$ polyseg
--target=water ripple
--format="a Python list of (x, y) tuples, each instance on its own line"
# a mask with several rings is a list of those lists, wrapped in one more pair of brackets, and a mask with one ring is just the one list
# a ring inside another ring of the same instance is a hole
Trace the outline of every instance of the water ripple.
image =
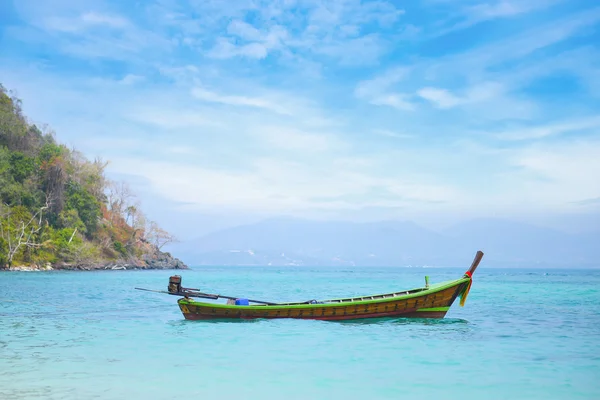
[[(359, 399), (432, 398), (437, 397), (503, 399), (508, 398), (587, 399), (600, 398), (600, 388), (596, 380), (600, 373), (600, 271), (481, 270), (465, 307), (453, 306), (446, 319), (391, 319), (344, 321), (252, 320), (234, 321), (184, 321), (173, 297), (136, 292), (133, 287), (162, 288), (172, 271), (123, 271), (112, 273), (5, 274), (0, 281), (0, 294), (11, 301), (1, 303), (0, 326), (0, 399), (115, 399), (130, 398), (173, 399), (173, 388), (189, 397), (285, 399), (330, 398)], [(183, 273), (190, 286), (202, 285), (203, 290), (281, 301), (378, 293), (422, 285), (424, 269), (380, 268), (207, 268)], [(432, 282), (455, 278), (456, 269), (428, 269)], [(85, 287), (85, 291), (75, 296), (60, 289), (64, 287)], [(41, 293), (34, 302), (22, 293)], [(11, 279), (19, 279), (18, 291)]]

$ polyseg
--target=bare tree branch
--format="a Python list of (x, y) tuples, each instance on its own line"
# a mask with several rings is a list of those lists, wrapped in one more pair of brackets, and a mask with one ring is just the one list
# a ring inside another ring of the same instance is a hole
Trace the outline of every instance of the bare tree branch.
[(42, 228), (42, 222), (43, 212), (50, 207), (50, 200), (47, 196), (45, 205), (39, 208), (33, 216), (26, 222), (22, 220), (15, 224), (18, 228), (11, 233), (10, 224), (11, 211), (10, 208), (4, 212), (3, 219), (6, 219), (6, 227), (4, 227), (4, 223), (0, 219), (0, 232), (3, 239), (8, 243), (8, 252), (7, 256), (8, 266), (12, 265), (13, 260), (15, 256), (22, 247), (26, 247), (33, 248), (43, 245), (35, 242), (35, 236)]
[(164, 245), (178, 241), (178, 239), (173, 235), (159, 227), (157, 223), (153, 221), (150, 221), (146, 230), (145, 235), (146, 239), (151, 243), (155, 245), (159, 251)]

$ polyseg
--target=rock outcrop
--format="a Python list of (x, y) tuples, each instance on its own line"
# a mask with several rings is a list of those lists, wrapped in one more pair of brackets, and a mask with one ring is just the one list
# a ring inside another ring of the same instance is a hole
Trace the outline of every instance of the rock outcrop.
[(109, 261), (101, 261), (90, 263), (63, 263), (40, 265), (33, 264), (29, 265), (19, 265), (10, 267), (5, 269), (11, 271), (40, 271), (63, 270), (81, 270), (85, 271), (98, 270), (151, 270), (190, 269), (187, 265), (167, 252), (162, 252), (158, 250), (144, 254), (140, 259), (136, 259)]
[(142, 260), (146, 265), (145, 269), (188, 269), (188, 266), (178, 259), (169, 254), (171, 253), (158, 251), (152, 254), (145, 254), (142, 259)]

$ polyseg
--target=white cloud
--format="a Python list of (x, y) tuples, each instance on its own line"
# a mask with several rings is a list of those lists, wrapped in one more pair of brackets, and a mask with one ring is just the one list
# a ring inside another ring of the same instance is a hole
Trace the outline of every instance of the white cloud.
[[(511, 16), (523, 13), (532, 8), (534, 2), (526, 3), (527, 2), (514, 3), (507, 1), (502, 1), (494, 4), (478, 4), (467, 9), (469, 14), (478, 19), (489, 19), (493, 18)], [(543, 2), (536, 2), (539, 3), (550, 3), (546, 0)]]
[(132, 74), (127, 74), (118, 82), (125, 85), (131, 85), (144, 81), (145, 78), (143, 76)]
[(451, 108), (461, 105), (465, 105), (482, 102), (495, 98), (502, 94), (504, 90), (502, 85), (492, 82), (483, 82), (467, 89), (463, 97), (460, 97), (452, 94), (449, 90), (431, 87), (425, 87), (417, 91), (417, 94), (421, 97), (435, 104), (437, 107), (442, 109)]
[(414, 138), (415, 136), (413, 135), (400, 132), (397, 132), (385, 129), (374, 129), (372, 132), (378, 135), (386, 137), (396, 138), (401, 139), (405, 139)]
[(129, 25), (129, 21), (121, 16), (115, 15), (111, 15), (94, 12), (87, 12), (80, 16), (81, 21), (87, 25), (97, 25), (106, 26), (114, 28), (123, 28)]
[(370, 34), (354, 38), (346, 38), (340, 40), (325, 42), (313, 48), (313, 51), (318, 54), (337, 59), (341, 65), (348, 66), (362, 66), (376, 63), (385, 52), (387, 47), (386, 43), (376, 34)]
[[(41, 44), (58, 52), (85, 59), (94, 58), (101, 58), (117, 60), (138, 60), (141, 53), (145, 62), (160, 58), (161, 54), (173, 46), (172, 40), (151, 29), (145, 29), (122, 15), (110, 12), (96, 11), (107, 7), (100, 2), (90, 2), (83, 0), (76, 2), (45, 2), (34, 0), (25, 0), (17, 2), (21, 16), (28, 24), (15, 31), (20, 40), (37, 44)], [(27, 29), (31, 27), (36, 29)]]
[[(343, 65), (354, 66), (374, 63), (390, 48), (390, 44), (377, 34), (363, 31), (363, 27), (375, 25), (382, 29), (393, 29), (404, 11), (397, 8), (393, 2), (380, 1), (366, 2), (341, 0), (334, 2), (311, 1), (303, 2), (268, 2), (264, 4), (252, 3), (245, 6), (216, 11), (212, 4), (199, 2), (195, 6), (199, 12), (210, 13), (211, 17), (207, 19), (206, 24), (219, 26), (218, 31), (226, 31), (228, 36), (218, 36), (208, 55), (218, 59), (225, 59), (235, 57), (244, 57), (262, 60), (271, 54), (277, 53), (284, 59), (289, 59), (291, 53), (296, 57), (308, 59), (318, 56), (333, 58)], [(250, 23), (242, 17), (250, 10), (258, 16)], [(284, 28), (290, 25), (293, 29)]]
[[(414, 110), (418, 107), (412, 98), (416, 96), (426, 100), (439, 109), (459, 109), (475, 120), (530, 119), (540, 116), (540, 106), (523, 91), (523, 87), (537, 77), (557, 70), (568, 71), (590, 82), (596, 74), (589, 60), (595, 55), (589, 51), (575, 62), (571, 62), (574, 55), (569, 58), (544, 55), (537, 52), (568, 39), (600, 21), (600, 7), (583, 12), (575, 13), (488, 44), (475, 47), (469, 50), (442, 57), (420, 60), (411, 65), (405, 65), (389, 68), (375, 78), (358, 82), (354, 95), (372, 104), (391, 107), (401, 110)], [(588, 85), (593, 92), (594, 85)]]
[(263, 98), (234, 95), (222, 95), (205, 89), (201, 87), (196, 87), (191, 90), (192, 95), (198, 99), (209, 102), (220, 103), (235, 106), (246, 106), (260, 108), (268, 110), (285, 115), (291, 115), (291, 111), (284, 106), (275, 102)]
[(339, 150), (346, 147), (346, 144), (335, 136), (331, 134), (323, 132), (317, 132), (313, 133), (300, 131), (292, 128), (287, 127), (265, 126), (266, 127), (259, 126), (252, 129), (255, 133), (255, 135), (265, 141), (269, 146), (273, 146), (277, 149), (288, 150), (292, 150), (306, 152), (322, 152), (330, 150)]
[(226, 59), (238, 56), (247, 57), (257, 59), (264, 59), (268, 54), (269, 49), (263, 43), (253, 43), (242, 45), (236, 45), (229, 39), (223, 38), (219, 38), (216, 45), (209, 53), (211, 57), (219, 59)]
[(448, 90), (435, 88), (426, 87), (417, 91), (417, 94), (421, 97), (435, 104), (440, 108), (450, 108), (455, 106), (461, 104), (461, 99), (451, 94)]
[(285, 47), (285, 42), (288, 37), (288, 33), (286, 29), (279, 25), (271, 26), (263, 30), (259, 29), (244, 21), (238, 20), (230, 21), (226, 31), (233, 37), (219, 37), (216, 42), (215, 46), (208, 52), (209, 56), (220, 59), (225, 59), (239, 56), (260, 59), (267, 57), (270, 52), (279, 50)]
[(600, 135), (600, 116), (594, 115), (594, 116), (573, 120), (554, 123), (526, 128), (517, 128), (494, 134), (497, 137), (504, 140), (515, 140), (513, 141), (523, 140), (540, 139), (552, 136), (558, 136), (563, 134), (594, 130)]
[(309, 9), (309, 28), (313, 31), (319, 31), (332, 32), (343, 23), (353, 25), (361, 25), (369, 23), (375, 23), (385, 27), (394, 24), (400, 16), (404, 14), (404, 10), (397, 8), (393, 2), (384, 1), (366, 2), (347, 0), (341, 0), (336, 2), (324, 2), (316, 1)]
[(239, 20), (234, 20), (228, 25), (227, 29), (228, 33), (239, 37), (246, 40), (253, 41), (261, 41), (263, 38), (261, 32), (253, 26), (243, 21)]
[(388, 106), (404, 111), (411, 111), (415, 109), (415, 105), (408, 100), (407, 101), (408, 96), (404, 94), (396, 93), (392, 94), (384, 94), (373, 97), (370, 101), (371, 104), (376, 105), (383, 105)]
[(454, 20), (458, 17), (460, 22), (454, 23), (449, 27), (436, 32), (436, 35), (442, 35), (473, 26), (480, 23), (496, 19), (514, 17), (551, 7), (558, 3), (565, 1), (563, 0), (500, 0), (492, 2), (480, 3), (459, 8), (457, 11), (454, 10), (449, 14), (453, 16), (448, 20)]
[(445, 66), (451, 67), (453, 71), (462, 70), (463, 74), (473, 74), (490, 67), (526, 57), (537, 51), (568, 39), (582, 30), (597, 23), (600, 19), (600, 7), (568, 15), (560, 19), (551, 21), (524, 31), (519, 32), (502, 40), (480, 46), (472, 50), (449, 56), (442, 60)]
[(408, 94), (394, 92), (391, 87), (405, 79), (410, 75), (410, 68), (404, 67), (396, 67), (387, 71), (383, 74), (372, 79), (362, 81), (358, 83), (354, 91), (355, 96), (360, 99), (365, 99), (370, 103), (376, 105), (381, 105), (390, 106), (400, 110), (409, 111), (414, 110), (415, 106), (409, 99)]
[(85, 31), (97, 28), (102, 29), (107, 28), (121, 30), (132, 27), (130, 21), (123, 17), (118, 15), (105, 14), (96, 12), (86, 12), (74, 17), (52, 16), (45, 17), (42, 21), (42, 26), (47, 30), (61, 33), (80, 34), (85, 34)]
[(157, 127), (168, 130), (173, 129), (177, 129), (199, 127), (215, 127), (222, 126), (222, 121), (215, 117), (215, 113), (208, 109), (176, 109), (163, 107), (159, 108), (150, 106), (139, 106), (131, 110), (125, 111), (125, 117), (130, 120)]
[(408, 77), (411, 68), (400, 66), (402, 67), (395, 67), (388, 70), (384, 73), (372, 79), (362, 81), (357, 84), (355, 91), (355, 95), (359, 98), (367, 98), (384, 93), (393, 85)]

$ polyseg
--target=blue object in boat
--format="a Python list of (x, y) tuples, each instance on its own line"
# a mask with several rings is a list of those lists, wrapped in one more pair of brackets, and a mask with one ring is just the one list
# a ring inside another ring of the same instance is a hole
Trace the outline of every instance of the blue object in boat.
[(236, 305), (249, 305), (249, 300), (247, 299), (236, 299), (235, 302)]

